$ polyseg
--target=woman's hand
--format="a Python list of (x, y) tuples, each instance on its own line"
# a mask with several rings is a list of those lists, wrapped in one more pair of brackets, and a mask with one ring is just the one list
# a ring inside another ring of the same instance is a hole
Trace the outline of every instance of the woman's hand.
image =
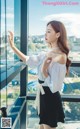
[(9, 42), (11, 47), (13, 48), (15, 46), (13, 41), (13, 37), (14, 37), (12, 32), (10, 31), (8, 31), (10, 35), (9, 36)]
[(45, 77), (49, 76), (48, 75), (47, 71), (50, 64), (52, 60), (52, 57), (48, 57), (44, 62), (42, 66), (42, 69), (41, 69)]
[(13, 34), (10, 30), (9, 32), (10, 33), (9, 37), (9, 41), (10, 45), (15, 53), (16, 55), (17, 53), (17, 55), (22, 61), (26, 63), (26, 62), (29, 58), (29, 56), (27, 56), (18, 49), (14, 44), (13, 38)]

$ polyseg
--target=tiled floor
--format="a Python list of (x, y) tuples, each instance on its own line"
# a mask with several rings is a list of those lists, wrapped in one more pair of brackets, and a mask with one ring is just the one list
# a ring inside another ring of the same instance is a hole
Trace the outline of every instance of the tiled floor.
[[(63, 124), (59, 123), (57, 129), (80, 129), (80, 122), (69, 122), (71, 123), (67, 123)], [(39, 119), (37, 118), (29, 118), (27, 122), (28, 126), (28, 128), (26, 129), (39, 129), (39, 125), (38, 122), (39, 124)]]

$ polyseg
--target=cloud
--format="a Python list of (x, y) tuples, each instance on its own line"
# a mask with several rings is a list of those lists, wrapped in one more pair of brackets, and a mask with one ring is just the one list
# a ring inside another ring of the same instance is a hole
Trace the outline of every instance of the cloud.
[[(12, 7), (7, 6), (6, 10), (12, 12), (10, 11), (14, 11), (14, 6)], [(4, 10), (4, 6), (1, 6), (1, 9)]]
[[(14, 18), (14, 14), (12, 13), (8, 13), (7, 12), (6, 17), (12, 19)], [(5, 18), (5, 14), (3, 13), (1, 16), (1, 18)]]
[[(9, 30), (13, 31), (14, 29), (14, 24), (10, 23), (11, 24), (7, 24), (7, 29), (6, 27), (8, 33)], [(1, 36), (5, 34), (5, 24), (1, 23)]]
[(14, 9), (13, 7), (7, 7), (7, 11), (11, 11), (10, 12), (12, 11), (13, 13)]
[[(6, 24), (7, 27), (12, 27), (10, 28), (14, 27), (14, 24), (10, 23), (11, 24)], [(4, 28), (5, 28), (5, 24), (1, 23), (1, 29)]]
[(80, 38), (80, 14), (76, 14), (74, 13), (75, 14), (71, 13), (62, 13), (60, 14), (54, 14), (46, 16), (43, 18), (42, 17), (42, 21), (45, 21), (46, 23), (50, 21), (51, 20), (58, 20), (64, 23), (65, 26), (67, 31), (68, 36), (72, 36), (73, 35)]

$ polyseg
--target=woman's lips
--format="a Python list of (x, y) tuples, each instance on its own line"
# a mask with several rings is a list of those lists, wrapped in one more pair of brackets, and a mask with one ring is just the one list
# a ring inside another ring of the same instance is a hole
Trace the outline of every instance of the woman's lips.
[(44, 39), (47, 40), (47, 38)]

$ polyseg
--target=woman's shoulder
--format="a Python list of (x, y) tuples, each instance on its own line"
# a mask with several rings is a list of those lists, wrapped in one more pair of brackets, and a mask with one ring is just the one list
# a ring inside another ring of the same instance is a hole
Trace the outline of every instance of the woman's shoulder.
[(67, 59), (67, 55), (66, 54), (61, 52), (61, 53), (56, 56), (53, 58), (53, 62), (56, 62), (60, 64), (66, 64)]
[(59, 56), (61, 56), (60, 61), (62, 64), (66, 64), (67, 59), (67, 55), (64, 53), (63, 53)]
[(57, 62), (61, 64), (66, 64), (67, 56), (66, 54), (60, 51), (56, 52), (58, 53), (52, 52), (48, 52), (45, 54), (47, 58), (50, 57), (52, 57), (52, 62), (54, 62), (52, 63)]

